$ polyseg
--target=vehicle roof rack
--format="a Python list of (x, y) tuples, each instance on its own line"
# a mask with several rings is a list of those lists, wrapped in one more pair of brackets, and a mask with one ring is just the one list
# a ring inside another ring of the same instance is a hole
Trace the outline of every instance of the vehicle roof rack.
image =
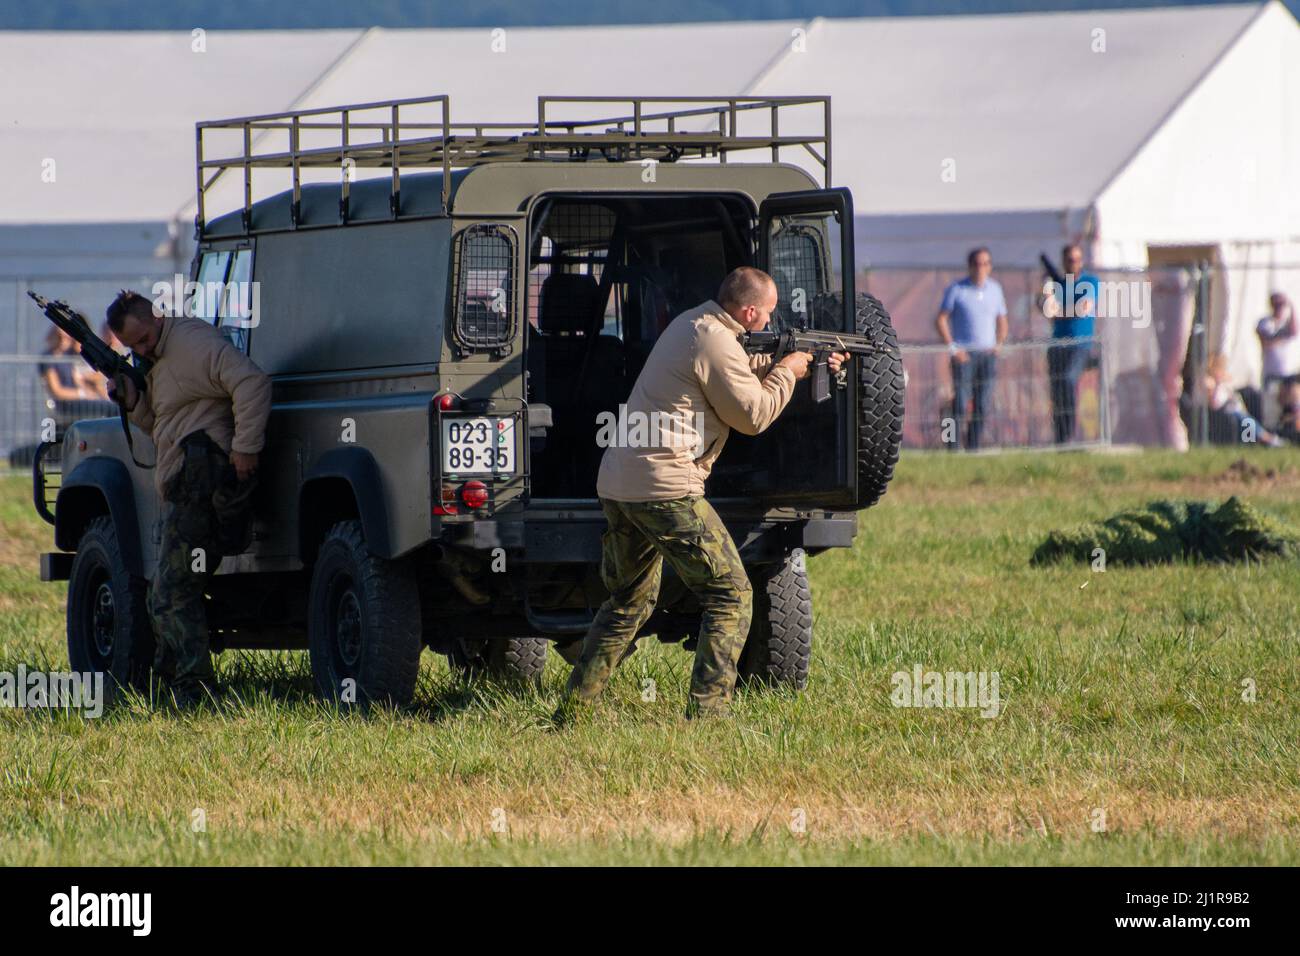
[[(352, 168), (391, 168), (390, 213), (396, 219), (400, 211), (401, 169), (441, 168), (443, 214), (450, 208), (451, 170), (496, 162), (545, 161), (560, 162), (713, 159), (726, 164), (729, 153), (768, 148), (775, 163), (782, 147), (804, 147), (822, 169), (824, 185), (830, 185), (831, 123), (830, 96), (713, 97), (697, 96), (538, 96), (536, 123), (451, 123), (447, 94), (199, 122), (196, 126), (196, 237), (205, 227), (205, 194), (227, 169), (243, 170), (243, 228), (250, 228), (254, 168), (286, 168), (292, 171), (291, 227), (299, 225), (302, 169), (338, 168), (340, 172), (340, 219), (347, 223)], [(820, 131), (808, 134), (781, 134), (780, 115), (801, 107), (820, 107)], [(739, 120), (753, 114), (765, 128), (752, 135), (740, 135)], [(236, 145), (214, 158), (212, 139), (235, 140)], [(555, 118), (584, 106), (599, 115)], [(685, 126), (716, 123), (716, 129), (694, 130), (681, 127)]]

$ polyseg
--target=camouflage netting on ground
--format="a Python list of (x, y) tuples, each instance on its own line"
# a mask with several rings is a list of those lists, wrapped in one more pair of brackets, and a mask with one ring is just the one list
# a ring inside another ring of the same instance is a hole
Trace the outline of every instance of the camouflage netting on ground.
[(1106, 564), (1146, 564), (1184, 559), (1215, 561), (1235, 561), (1300, 555), (1300, 537), (1233, 496), (1216, 508), (1211, 503), (1191, 501), (1154, 501), (1139, 509), (1122, 512), (1102, 521), (1050, 533), (1034, 553), (1030, 563), (1041, 564), (1066, 560), (1090, 562), (1096, 548), (1104, 549)]

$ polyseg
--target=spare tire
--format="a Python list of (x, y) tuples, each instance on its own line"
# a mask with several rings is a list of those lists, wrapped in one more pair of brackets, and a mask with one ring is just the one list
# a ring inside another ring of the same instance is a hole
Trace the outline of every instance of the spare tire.
[[(855, 297), (856, 331), (884, 347), (886, 351), (854, 356), (850, 364), (858, 376), (857, 402), (858, 442), (858, 489), (856, 509), (865, 509), (877, 503), (892, 478), (902, 440), (904, 405), (904, 371), (896, 334), (887, 311), (878, 299), (866, 293), (857, 293)], [(816, 329), (838, 328), (842, 297), (840, 293), (824, 293), (815, 298)]]
[[(523, 637), (480, 639), (467, 639), (462, 642), (458, 641), (448, 656), (449, 663), (463, 679), (470, 680), (483, 676), (501, 683), (540, 686), (551, 642), (545, 638), (528, 636)], [(577, 641), (579, 649), (582, 642)]]
[(879, 300), (866, 293), (858, 293), (855, 298), (857, 331), (889, 350), (854, 357), (858, 375), (858, 509), (865, 509), (877, 503), (893, 476), (902, 440), (905, 390), (903, 364), (896, 334), (887, 311)]

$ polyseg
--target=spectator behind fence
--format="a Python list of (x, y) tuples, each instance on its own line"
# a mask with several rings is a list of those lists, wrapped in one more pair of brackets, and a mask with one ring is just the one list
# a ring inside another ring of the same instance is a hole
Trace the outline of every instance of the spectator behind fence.
[(40, 377), (48, 395), (47, 407), (53, 411), (57, 427), (61, 430), (77, 419), (101, 417), (115, 414), (115, 407), (108, 400), (103, 378), (79, 361), (74, 363), (65, 359), (79, 359), (80, 347), (76, 340), (59, 328), (51, 327), (46, 339), (45, 356), (63, 361), (42, 362), (39, 366)]
[(1276, 431), (1280, 438), (1294, 444), (1300, 444), (1300, 381), (1293, 380), (1282, 385), (1280, 398), (1281, 410)]
[(1209, 435), (1211, 442), (1217, 444), (1231, 444), (1255, 442), (1269, 446), (1278, 446), (1283, 443), (1278, 436), (1264, 427), (1250, 415), (1233, 385), (1225, 355), (1215, 353), (1207, 363), (1205, 384), (1210, 412)]
[[(39, 367), (42, 380), (51, 399), (58, 401), (73, 401), (86, 397), (82, 392), (76, 373), (76, 366), (70, 362), (43, 362)], [(78, 353), (75, 340), (69, 335), (56, 327), (51, 327), (47, 335), (44, 356), (54, 358), (75, 357)]]
[[(1094, 321), (1100, 286), (1096, 276), (1083, 270), (1083, 251), (1078, 244), (1069, 244), (1062, 249), (1062, 270), (1068, 287), (1055, 289), (1055, 294), (1044, 302), (1044, 309), (1053, 318), (1052, 337), (1058, 340), (1091, 339), (1094, 335)], [(1047, 353), (1055, 442), (1064, 445), (1073, 439), (1076, 425), (1078, 381), (1094, 355), (1093, 343), (1076, 341), (1050, 346)], [(1072, 281), (1073, 304), (1067, 309), (1065, 296)]]
[(1275, 291), (1270, 296), (1270, 314), (1259, 321), (1256, 332), (1261, 345), (1263, 364), (1263, 385), (1266, 394), (1274, 382), (1289, 383), (1300, 378), (1300, 338), (1297, 334), (1297, 324), (1294, 306), (1283, 292)]
[(965, 447), (973, 451), (979, 447), (985, 420), (989, 413), (996, 376), (996, 358), (998, 349), (1006, 338), (1008, 327), (1007, 307), (1001, 285), (991, 277), (992, 265), (991, 253), (984, 246), (971, 250), (968, 256), (968, 277), (951, 284), (945, 291), (936, 321), (936, 328), (951, 354), (950, 362), (954, 395), (951, 440), (946, 442), (951, 450), (959, 447), (962, 440), (962, 424), (968, 401), (973, 403), (965, 436)]

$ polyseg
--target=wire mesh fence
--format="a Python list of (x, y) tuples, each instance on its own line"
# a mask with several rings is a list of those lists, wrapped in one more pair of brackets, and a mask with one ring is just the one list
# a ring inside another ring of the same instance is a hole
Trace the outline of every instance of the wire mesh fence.
[(55, 427), (60, 435), (71, 421), (117, 415), (116, 406), (106, 400), (101, 378), (58, 336), (57, 331), (26, 295), (29, 289), (62, 300), (87, 316), (93, 327), (103, 317), (106, 306), (121, 288), (133, 288), (149, 296), (154, 283), (171, 278), (164, 274), (121, 273), (82, 278), (61, 275), (0, 278), (0, 462), (26, 468), (36, 445)]
[(907, 384), (904, 441), (909, 448), (981, 449), (1019, 447), (1088, 447), (1109, 444), (1109, 390), (1104, 355), (1097, 337), (1006, 342), (994, 352), (970, 352), (962, 362), (944, 345), (902, 347)]
[(0, 434), (0, 450), (11, 467), (28, 467), (39, 442), (59, 438), (71, 423), (79, 420), (118, 416), (117, 407), (98, 389), (97, 376), (77, 355), (55, 356), (0, 355), (0, 400), (3, 404), (3, 430)]
[(859, 286), (886, 304), (902, 343), (908, 386), (904, 444), (911, 448), (966, 447), (979, 384), (984, 386), (985, 416), (978, 437), (979, 448), (1090, 447), (1109, 443), (1184, 448), (1192, 444), (1250, 442), (1280, 430), (1294, 400), (1276, 378), (1264, 379), (1256, 324), (1268, 312), (1270, 291), (1300, 292), (1300, 266), (1205, 261), (1141, 270), (1091, 270), (1098, 280), (1093, 333), (1086, 341), (1054, 339), (1050, 310), (1044, 308), (1044, 274), (1042, 268), (994, 268), (1007, 303), (1008, 335), (996, 357), (966, 371), (955, 369), (947, 347), (938, 343), (935, 320), (946, 287), (966, 274), (963, 268), (894, 267), (870, 269), (860, 275)]
[[(901, 267), (870, 269), (860, 273), (859, 286), (882, 300), (890, 312), (902, 343), (907, 386), (904, 444), (910, 448), (969, 448), (977, 397), (983, 402), (977, 439), (979, 449), (1096, 447), (1111, 443), (1174, 447), (1257, 438), (1261, 431), (1289, 434), (1300, 387), (1274, 377), (1264, 382), (1256, 324), (1268, 310), (1268, 293), (1279, 288), (1300, 299), (1300, 267), (1249, 268), (1205, 262), (1188, 266), (1129, 271), (1094, 270), (1101, 284), (1094, 335), (1069, 341), (1051, 338), (1052, 324), (1042, 309), (1042, 269), (994, 267), (1008, 304), (1009, 335), (996, 357), (954, 372), (953, 356), (938, 341), (933, 322), (946, 285), (966, 274), (961, 268)], [(52, 419), (60, 430), (68, 420), (116, 413), (99, 396), (55, 397), (47, 370), (80, 368), (76, 355), (48, 356), (50, 325), (26, 299), (29, 287), (64, 300), (94, 317), (122, 286), (148, 290), (152, 279), (137, 274), (86, 279), (5, 279), (0, 282), (0, 455), (22, 465)], [(543, 236), (538, 254), (548, 262), (529, 276), (529, 320), (537, 321), (541, 285), (556, 263), (588, 254), (567, 232), (564, 250)], [(598, 279), (601, 259), (586, 266)]]

